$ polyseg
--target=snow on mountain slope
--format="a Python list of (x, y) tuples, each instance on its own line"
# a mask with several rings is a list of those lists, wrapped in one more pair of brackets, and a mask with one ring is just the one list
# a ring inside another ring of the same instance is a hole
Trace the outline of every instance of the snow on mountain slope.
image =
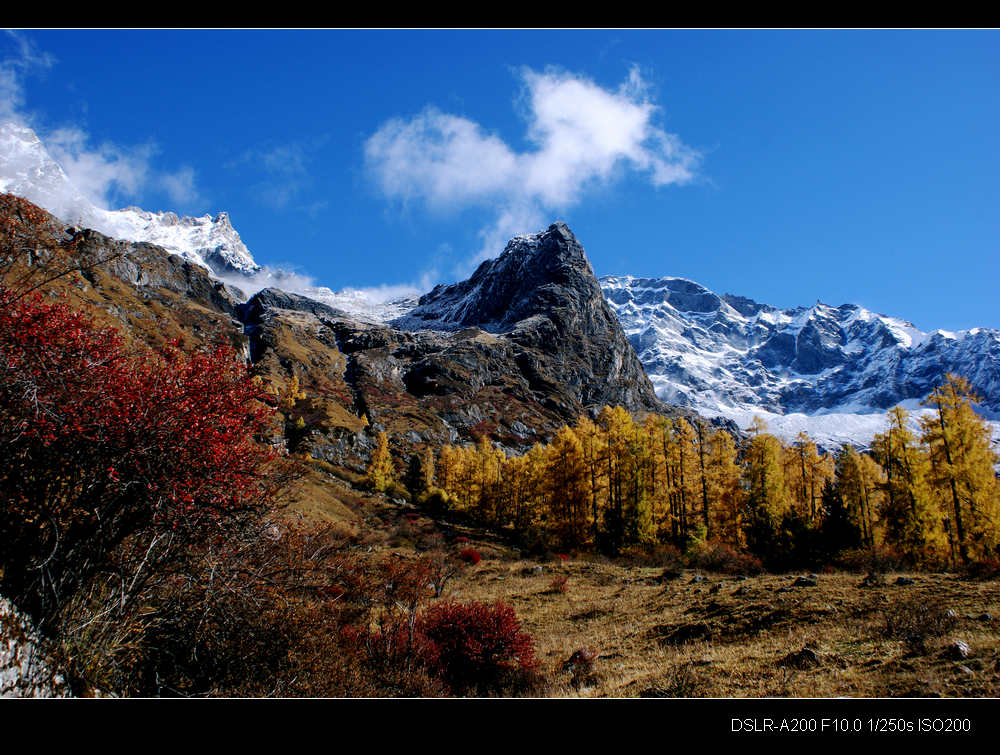
[(197, 217), (180, 217), (172, 212), (150, 212), (134, 206), (119, 210), (106, 210), (97, 206), (78, 189), (30, 128), (9, 121), (0, 123), (0, 191), (28, 199), (70, 224), (94, 229), (114, 238), (155, 244), (209, 270), (214, 277), (231, 284), (249, 295), (268, 287), (276, 287), (314, 299), (361, 319), (381, 323), (400, 317), (416, 305), (416, 291), (347, 289), (337, 292), (315, 285), (311, 279), (289, 272), (258, 265), (232, 225), (227, 212)]
[(134, 207), (117, 210), (106, 210), (97, 206), (76, 187), (30, 128), (9, 121), (0, 123), (0, 192), (15, 194), (31, 201), (69, 223), (97, 230), (111, 237), (156, 244), (193, 262), (214, 271), (252, 274), (260, 269), (230, 222), (228, 214), (223, 212), (215, 216), (179, 217), (173, 212), (153, 213)]
[(755, 414), (766, 420), (775, 433), (790, 438), (802, 429), (830, 447), (848, 441), (864, 445), (885, 426), (884, 411), (900, 403), (919, 413), (919, 403), (950, 371), (965, 376), (984, 400), (977, 409), (989, 419), (1000, 420), (1000, 331), (978, 328), (967, 331), (923, 333), (906, 321), (877, 314), (856, 305), (829, 306), (824, 304), (783, 310), (729, 294), (721, 296), (690, 280), (670, 277), (604, 276), (600, 283), (661, 399), (690, 407), (708, 416), (724, 416), (746, 426)]

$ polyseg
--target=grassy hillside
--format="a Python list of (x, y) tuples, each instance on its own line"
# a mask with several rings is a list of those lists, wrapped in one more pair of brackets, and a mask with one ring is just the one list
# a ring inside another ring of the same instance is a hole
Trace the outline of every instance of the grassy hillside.
[[(315, 496), (298, 501), (289, 511), (316, 511), (361, 533), (372, 551), (414, 559), (434, 548), (477, 550), (483, 560), (460, 570), (448, 584), (445, 596), (458, 600), (503, 601), (512, 606), (535, 641), (546, 682), (531, 694), (549, 697), (991, 697), (1000, 695), (1000, 581), (967, 579), (951, 573), (891, 573), (873, 576), (855, 573), (731, 575), (645, 564), (639, 559), (607, 559), (599, 556), (530, 558), (488, 532), (453, 522), (435, 520), (412, 506), (369, 495), (338, 481), (319, 488), (338, 502), (321, 505)], [(966, 658), (955, 645), (958, 640), (969, 646)]]

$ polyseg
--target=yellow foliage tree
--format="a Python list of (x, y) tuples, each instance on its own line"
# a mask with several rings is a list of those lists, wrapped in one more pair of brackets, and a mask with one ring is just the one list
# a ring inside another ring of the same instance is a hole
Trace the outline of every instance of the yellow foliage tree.
[(889, 427), (886, 432), (878, 434), (873, 438), (872, 453), (884, 471), (882, 510), (880, 517), (885, 529), (885, 541), (899, 548), (913, 561), (922, 561), (941, 554), (945, 542), (940, 513), (928, 484), (929, 463), (926, 454), (922, 453), (908, 427), (909, 414), (902, 407), (896, 406), (888, 412)]
[(375, 449), (372, 454), (367, 470), (367, 479), (370, 487), (375, 491), (383, 492), (389, 488), (395, 480), (395, 469), (388, 445), (388, 435), (383, 431), (378, 434)]
[(847, 507), (849, 519), (860, 529), (863, 542), (871, 548), (876, 544), (876, 530), (878, 523), (878, 513), (882, 508), (880, 503), (885, 476), (878, 464), (868, 454), (860, 454), (851, 446), (845, 444), (837, 454), (837, 487)]
[(741, 470), (737, 462), (737, 449), (732, 435), (724, 430), (718, 429), (711, 435), (706, 473), (709, 499), (712, 503), (709, 528), (709, 537), (736, 547), (745, 546), (743, 509), (744, 499), (741, 483)]
[(949, 373), (945, 383), (937, 388), (923, 403), (934, 409), (934, 415), (921, 419), (922, 440), (928, 450), (931, 469), (929, 481), (944, 509), (948, 511), (954, 523), (954, 538), (961, 560), (965, 563), (994, 553), (1000, 538), (1000, 504), (994, 467), (998, 461), (990, 446), (990, 431), (988, 425), (973, 410), (972, 403), (978, 401), (966, 379)]

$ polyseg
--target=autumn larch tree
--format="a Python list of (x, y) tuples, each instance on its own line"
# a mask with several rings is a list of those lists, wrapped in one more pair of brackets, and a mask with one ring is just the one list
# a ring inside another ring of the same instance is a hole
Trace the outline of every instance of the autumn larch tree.
[(710, 437), (710, 447), (707, 471), (709, 496), (713, 506), (710, 516), (709, 534), (713, 538), (738, 548), (745, 544), (743, 533), (744, 518), (743, 503), (744, 496), (741, 484), (741, 471), (737, 461), (737, 451), (733, 437), (730, 433), (722, 429), (717, 429)]
[(790, 508), (790, 497), (786, 483), (783, 464), (785, 453), (781, 441), (775, 436), (767, 432), (766, 424), (755, 416), (750, 430), (751, 434), (744, 455), (744, 484), (747, 494), (747, 540), (752, 550), (763, 558), (775, 555), (782, 523)]
[(1000, 539), (1000, 504), (994, 468), (997, 458), (990, 446), (990, 431), (988, 425), (973, 410), (972, 403), (978, 401), (967, 379), (948, 373), (945, 383), (933, 391), (923, 403), (934, 410), (934, 415), (921, 419), (922, 439), (928, 450), (931, 469), (929, 479), (945, 509), (949, 510), (954, 522), (954, 536), (962, 563), (993, 554)]
[(852, 447), (846, 444), (837, 452), (836, 463), (836, 483), (837, 491), (847, 510), (848, 517), (860, 530), (862, 542), (869, 548), (874, 548), (876, 541), (876, 526), (878, 522), (878, 513), (881, 509), (881, 488), (885, 478), (882, 469), (868, 454), (860, 454)]
[(898, 405), (888, 412), (889, 426), (885, 432), (875, 435), (872, 445), (872, 454), (884, 470), (882, 521), (887, 542), (899, 548), (914, 562), (926, 560), (942, 549), (944, 538), (940, 513), (928, 485), (927, 475), (929, 470), (928, 459), (917, 444), (917, 440), (908, 427), (909, 413)]
[(395, 469), (388, 445), (388, 435), (382, 430), (377, 436), (376, 447), (373, 452), (367, 468), (367, 478), (370, 486), (374, 491), (385, 492), (395, 480)]

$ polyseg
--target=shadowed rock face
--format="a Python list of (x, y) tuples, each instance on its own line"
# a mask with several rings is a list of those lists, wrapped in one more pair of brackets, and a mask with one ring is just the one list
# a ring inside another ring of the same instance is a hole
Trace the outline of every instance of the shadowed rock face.
[(555, 308), (568, 307), (591, 315), (603, 295), (581, 245), (565, 224), (556, 222), (541, 234), (514, 237), (499, 257), (484, 262), (468, 280), (455, 284), (438, 286), (419, 300), (418, 307), (408, 314), (410, 318), (427, 323), (432, 327), (475, 326), (494, 332), (510, 331), (520, 322), (536, 315), (549, 315)]
[(534, 385), (560, 384), (580, 408), (620, 404), (633, 411), (662, 409), (635, 353), (605, 298), (581, 245), (566, 225), (558, 222), (539, 234), (513, 238), (498, 258), (484, 262), (468, 280), (456, 284), (439, 286), (420, 299), (416, 308), (393, 324), (402, 329), (450, 330), (462, 327), (474, 327), (499, 335), (517, 347), (519, 371)]

